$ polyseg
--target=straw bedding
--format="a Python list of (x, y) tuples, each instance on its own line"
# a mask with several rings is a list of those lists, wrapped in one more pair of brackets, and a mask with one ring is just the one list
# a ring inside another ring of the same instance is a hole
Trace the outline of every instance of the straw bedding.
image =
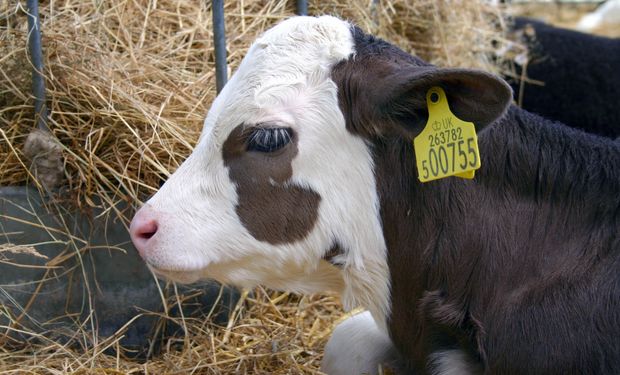
[[(210, 2), (189, 0), (50, 0), (42, 2), (41, 10), (48, 106), (51, 112), (47, 123), (62, 147), (65, 191), (61, 204), (84, 210), (98, 204), (110, 209), (119, 200), (136, 206), (155, 191), (191, 151), (198, 138), (203, 119), (215, 95), (214, 62)], [(186, 330), (185, 337), (166, 346), (162, 354), (143, 364), (103, 353), (106, 348), (120, 349), (118, 341), (123, 331), (112, 337), (89, 341), (97, 344), (78, 349), (32, 334), (34, 340), (16, 346), (0, 339), (0, 373), (89, 373), (106, 374), (129, 373), (317, 373), (323, 347), (336, 321), (343, 316), (338, 298), (327, 295), (303, 297), (257, 289), (238, 304), (227, 327), (215, 327), (206, 316), (179, 322)], [(333, 14), (352, 20), (363, 28), (397, 44), (405, 50), (441, 66), (475, 67), (498, 72), (505, 65), (491, 53), (504, 45), (504, 22), (499, 11), (480, 0), (395, 0), (378, 2), (367, 0), (310, 2), (310, 14)], [(24, 142), (35, 124), (26, 46), (27, 30), (24, 1), (10, 0), (0, 2), (0, 185), (19, 185), (36, 182), (28, 169), (29, 161), (23, 151)], [(278, 0), (227, 1), (225, 8), (229, 68), (234, 70), (257, 35), (280, 20), (294, 14), (294, 2)], [(92, 335), (77, 324), (76, 335)], [(131, 213), (117, 212), (127, 224)]]

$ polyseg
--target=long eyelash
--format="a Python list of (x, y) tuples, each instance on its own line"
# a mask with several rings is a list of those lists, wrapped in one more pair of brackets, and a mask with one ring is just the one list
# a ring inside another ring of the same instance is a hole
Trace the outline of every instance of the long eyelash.
[(272, 137), (276, 145), (283, 143), (287, 143), (291, 141), (291, 136), (287, 128), (258, 128), (253, 133), (249, 141), (256, 144), (263, 145), (267, 145), (271, 143)]

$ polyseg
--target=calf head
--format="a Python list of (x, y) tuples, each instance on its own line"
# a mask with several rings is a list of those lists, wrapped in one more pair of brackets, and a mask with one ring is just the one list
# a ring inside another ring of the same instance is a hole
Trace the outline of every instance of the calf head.
[[(287, 20), (268, 31), (253, 44), (234, 75), (214, 102), (205, 121), (202, 135), (193, 153), (135, 216), (130, 229), (133, 240), (142, 257), (156, 273), (180, 282), (192, 282), (204, 277), (245, 287), (262, 284), (272, 288), (303, 292), (330, 290), (341, 292), (346, 305), (364, 305), (376, 315), (386, 315), (389, 304), (389, 276), (373, 162), (373, 141), (392, 133), (409, 138), (422, 127), (425, 117), (424, 91), (432, 85), (443, 84), (452, 87), (449, 96), (464, 119), (491, 121), (504, 110), (506, 99), (496, 97), (506, 85), (486, 74), (457, 70), (442, 71), (408, 55), (384, 42), (372, 39), (342, 20), (327, 17), (298, 17)], [(379, 42), (385, 54), (365, 50), (364, 44)], [(503, 104), (488, 111), (480, 98)]]

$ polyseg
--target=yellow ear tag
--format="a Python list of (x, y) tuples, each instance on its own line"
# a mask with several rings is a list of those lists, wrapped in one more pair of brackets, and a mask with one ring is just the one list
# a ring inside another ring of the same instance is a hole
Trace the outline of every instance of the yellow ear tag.
[(480, 159), (476, 131), (473, 123), (460, 120), (450, 111), (445, 93), (441, 87), (432, 87), (426, 94), (429, 117), (424, 129), (413, 141), (416, 158), (418, 177), (421, 182), (426, 182), (451, 176), (456, 176), (469, 179), (473, 178), (476, 169), (480, 168)]

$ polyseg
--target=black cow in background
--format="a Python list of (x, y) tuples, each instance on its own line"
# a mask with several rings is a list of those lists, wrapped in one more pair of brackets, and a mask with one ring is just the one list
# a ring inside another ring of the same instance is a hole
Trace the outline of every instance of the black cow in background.
[(517, 17), (514, 21), (514, 31), (522, 36), (529, 49), (529, 63), (516, 67), (517, 76), (522, 76), (524, 67), (528, 81), (510, 80), (514, 91), (515, 100), (524, 109), (584, 131), (612, 138), (620, 138), (620, 39), (601, 37), (561, 28), (554, 27), (532, 19)]

